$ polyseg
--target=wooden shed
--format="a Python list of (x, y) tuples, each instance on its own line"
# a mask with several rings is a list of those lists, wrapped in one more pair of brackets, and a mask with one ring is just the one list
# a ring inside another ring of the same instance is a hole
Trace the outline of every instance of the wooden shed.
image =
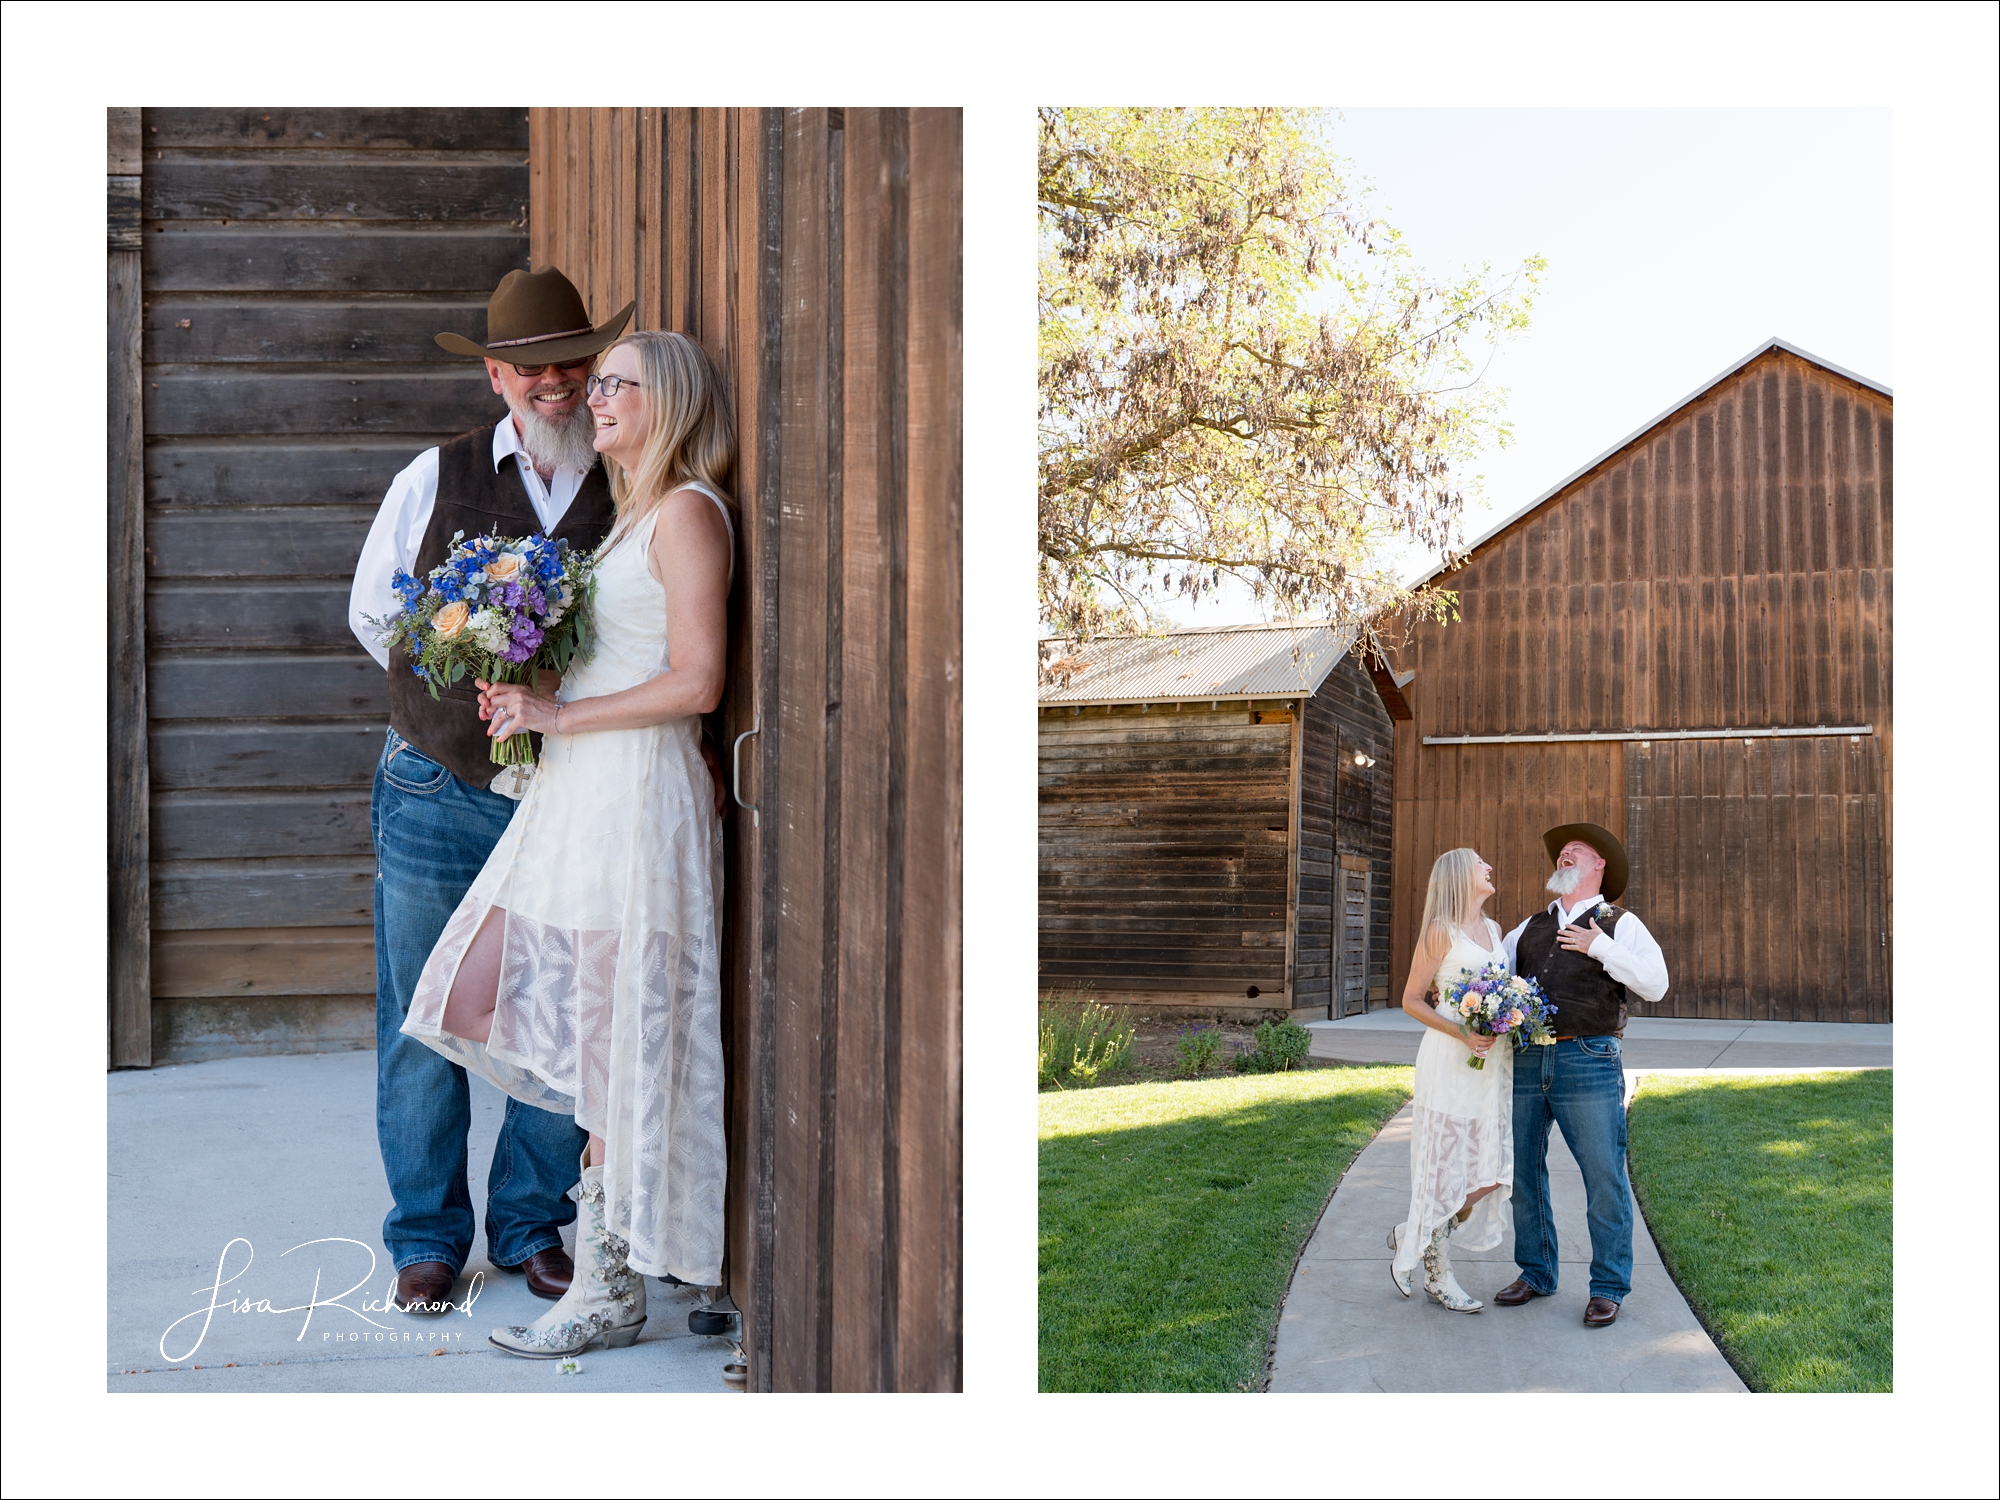
[(956, 1389), (960, 1382), (960, 125), (957, 111), (881, 109), (268, 109), (111, 110), (108, 166), (112, 700), (110, 1053), (113, 1067), (245, 1053), (373, 1046), (374, 979), (369, 784), (387, 716), (384, 677), (346, 630), (346, 597), (362, 539), (391, 477), (419, 450), (500, 414), (481, 367), (436, 349), (434, 331), (483, 335), (485, 299), (508, 269), (558, 264), (600, 315), (636, 298), (635, 327), (680, 329), (700, 338), (732, 385), (740, 439), (740, 543), (726, 727), (741, 764), (729, 837), (725, 1003), (731, 1171), (727, 1265), (755, 1389)]
[(1471, 844), (1497, 867), (1493, 913), (1509, 927), (1547, 901), (1541, 831), (1561, 821), (1593, 820), (1621, 835), (1633, 860), (1627, 903), (1661, 940), (1673, 981), (1667, 1000), (1649, 1015), (1881, 1023), (1891, 1020), (1891, 643), (1893, 403), (1888, 389), (1773, 338), (1479, 539), (1447, 582), (1461, 597), (1458, 623), (1421, 625), (1394, 653), (1415, 718), (1396, 727), (1394, 987), (1406, 976), (1430, 865), (1440, 851)]
[(1304, 624), (1190, 629), (1165, 635), (1106, 637), (1077, 649), (1045, 642), (1039, 717), (1040, 984), (1046, 993), (1088, 984), (1101, 1000), (1177, 1013), (1323, 1018), (1357, 1012), (1387, 996), (1393, 715), (1407, 712), (1391, 674), (1364, 666), (1353, 633)]

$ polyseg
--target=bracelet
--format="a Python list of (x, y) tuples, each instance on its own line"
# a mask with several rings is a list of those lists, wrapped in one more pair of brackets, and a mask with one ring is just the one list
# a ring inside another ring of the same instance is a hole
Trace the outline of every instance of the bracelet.
[(551, 733), (560, 734), (560, 716), (561, 708), (565, 705), (559, 699), (556, 704), (552, 724)]

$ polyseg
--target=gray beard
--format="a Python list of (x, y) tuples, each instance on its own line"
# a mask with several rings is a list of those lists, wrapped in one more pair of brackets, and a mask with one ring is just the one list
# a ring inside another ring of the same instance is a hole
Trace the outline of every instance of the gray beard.
[(1582, 881), (1582, 872), (1579, 867), (1574, 866), (1556, 870), (1546, 882), (1546, 890), (1560, 898), (1570, 896)]
[(582, 404), (566, 419), (550, 419), (534, 409), (532, 401), (524, 401), (518, 406), (510, 405), (510, 409), (520, 419), (522, 443), (536, 469), (574, 469), (586, 472), (599, 460), (594, 445), (595, 419), (588, 407)]

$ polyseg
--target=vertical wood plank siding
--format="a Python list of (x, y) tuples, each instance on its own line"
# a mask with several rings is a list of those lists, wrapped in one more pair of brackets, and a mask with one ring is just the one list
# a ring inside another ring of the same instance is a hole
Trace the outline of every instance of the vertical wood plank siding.
[[(1407, 690), (1416, 720), (1397, 726), (1394, 984), (1405, 977), (1431, 861), (1446, 849), (1470, 843), (1497, 866), (1493, 913), (1509, 927), (1546, 901), (1540, 831), (1560, 821), (1596, 820), (1625, 839), (1634, 871), (1625, 900), (1662, 940), (1674, 985), (1656, 1015), (1873, 1022), (1890, 1020), (1890, 915), (1892, 403), (1887, 396), (1774, 348), (1664, 420), (1484, 545), (1446, 583), (1460, 592), (1460, 623), (1420, 626), (1396, 658), (1418, 675)], [(1419, 747), (1421, 736), (1807, 726), (1873, 724), (1862, 738)]]
[(369, 786), (387, 715), (383, 676), (346, 627), (347, 599), (359, 548), (391, 478), (423, 449), (503, 411), (477, 362), (448, 356), (431, 341), (441, 329), (483, 336), (485, 301), (505, 271), (526, 265), (527, 114), (523, 109), (146, 109), (142, 121), (145, 649), (150, 779), (151, 1022), (155, 1060), (373, 1045), (374, 980)]
[(738, 426), (742, 555), (732, 607), (732, 680), (724, 712), (730, 737), (760, 731), (744, 748), (744, 795), (761, 813), (731, 817), (727, 899), (731, 1168), (727, 1278), (744, 1320), (755, 1390), (957, 1389), (960, 1383), (959, 509), (959, 115), (945, 110), (538, 109), (531, 112), (532, 257), (576, 279), (595, 309), (637, 299), (636, 327), (686, 330), (708, 348), (732, 389)]

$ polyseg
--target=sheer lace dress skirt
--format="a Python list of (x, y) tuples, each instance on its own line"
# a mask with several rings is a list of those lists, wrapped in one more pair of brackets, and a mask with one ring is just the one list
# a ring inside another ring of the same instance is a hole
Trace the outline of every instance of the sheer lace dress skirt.
[[(721, 887), (722, 843), (695, 719), (645, 729), (547, 738), (533, 786), (427, 962), (402, 1029), (526, 1103), (568, 1114), (606, 1142), (607, 1205), (612, 1231), (630, 1242), (633, 1269), (710, 1285), (720, 1280), (725, 1171), (717, 895)], [(470, 942), (495, 906), (505, 911), (503, 958), (490, 1039), (481, 1045), (442, 1032), (444, 1004)]]
[(1461, 1041), (1426, 1028), (1416, 1064), (1411, 1137), (1411, 1192), (1407, 1218), (1400, 1228), (1395, 1263), (1401, 1270), (1416, 1266), (1434, 1230), (1457, 1212), (1472, 1192), (1492, 1184), (1497, 1188), (1477, 1203), (1466, 1223), (1453, 1232), (1453, 1249), (1476, 1252), (1497, 1247), (1510, 1223), (1513, 1152), (1511, 1125), (1513, 1050), (1511, 1042), (1496, 1043), (1482, 1070), (1468, 1067), (1469, 1050)]

